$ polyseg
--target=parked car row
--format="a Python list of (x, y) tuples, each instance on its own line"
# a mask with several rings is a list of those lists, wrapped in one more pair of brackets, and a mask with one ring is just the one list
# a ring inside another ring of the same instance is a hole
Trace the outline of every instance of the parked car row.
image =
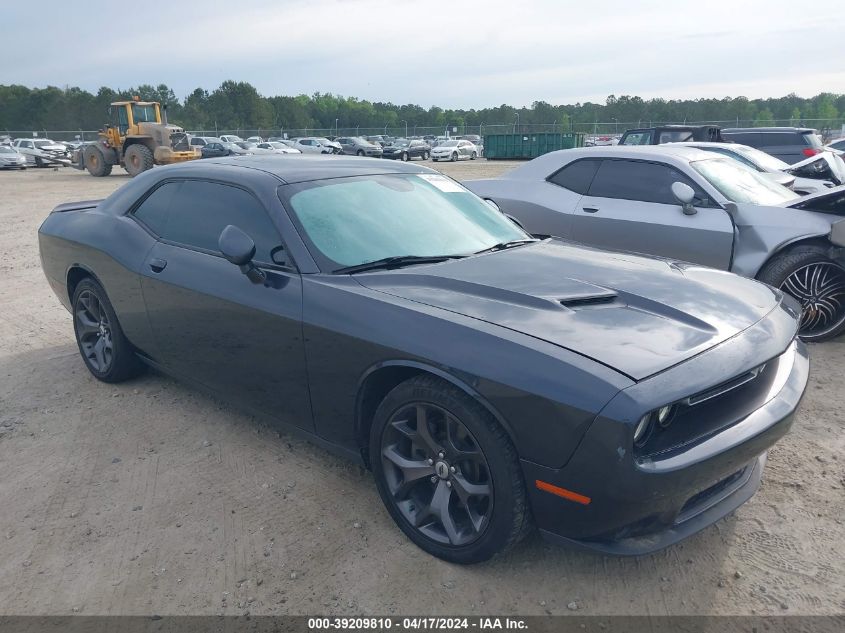
[(70, 312), (82, 362), (96, 379), (114, 384), (135, 376), (146, 363), (188, 380), (370, 468), (383, 503), (400, 530), (424, 551), (453, 563), (481, 562), (519, 542), (536, 524), (546, 539), (610, 554), (645, 554), (674, 544), (726, 516), (748, 500), (759, 488), (768, 449), (788, 431), (808, 381), (807, 339), (820, 340), (840, 332), (845, 318), (843, 187), (803, 198), (735, 159), (691, 147), (616, 147), (563, 150), (544, 155), (497, 179), (458, 183), (420, 164), (355, 156), (298, 161), (256, 156), (187, 162), (144, 172), (103, 201), (62, 204), (48, 216), (38, 231), (42, 268), (57, 297)]

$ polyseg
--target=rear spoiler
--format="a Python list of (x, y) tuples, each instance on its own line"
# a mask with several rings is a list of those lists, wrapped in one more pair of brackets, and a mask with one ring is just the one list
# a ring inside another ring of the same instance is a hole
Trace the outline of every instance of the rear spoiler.
[(73, 202), (63, 203), (56, 206), (50, 213), (61, 213), (73, 211), (81, 211), (95, 208), (103, 199), (99, 199), (97, 200), (92, 200)]

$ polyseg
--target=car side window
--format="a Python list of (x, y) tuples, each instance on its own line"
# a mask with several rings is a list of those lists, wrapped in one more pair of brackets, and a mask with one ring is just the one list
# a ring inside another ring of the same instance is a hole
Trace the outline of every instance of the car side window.
[(586, 159), (588, 160), (578, 160), (566, 166), (549, 177), (547, 181), (579, 194), (586, 195), (589, 189), (598, 168), (601, 163), (601, 160)]
[(792, 145), (803, 146), (807, 144), (804, 138), (801, 134), (793, 133), (761, 133), (760, 135), (761, 139), (760, 144), (764, 147)]
[(728, 133), (722, 135), (728, 140), (740, 144), (756, 147), (762, 146), (760, 138), (761, 134), (757, 133)]
[(674, 205), (680, 204), (671, 191), (671, 187), (674, 182), (682, 182), (694, 188), (698, 200), (707, 200), (703, 191), (681, 172), (667, 165), (640, 161), (607, 159), (602, 161), (589, 188), (589, 196), (623, 199)]
[(271, 253), (281, 245), (281, 238), (264, 208), (253, 195), (238, 187), (214, 182), (187, 180), (165, 183), (144, 200), (134, 213), (138, 219), (164, 240), (215, 253), (219, 252), (218, 241), (220, 233), (228, 225), (235, 225), (252, 238), (256, 246), (256, 261), (268, 263), (273, 261)]

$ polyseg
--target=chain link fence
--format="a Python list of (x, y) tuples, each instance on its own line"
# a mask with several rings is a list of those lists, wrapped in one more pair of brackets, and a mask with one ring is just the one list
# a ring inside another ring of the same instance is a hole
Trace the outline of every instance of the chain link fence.
[[(474, 134), (482, 136), (493, 134), (582, 132), (588, 135), (621, 135), (627, 129), (673, 124), (690, 125), (714, 124), (723, 127), (755, 127), (755, 120), (663, 121), (641, 119), (634, 121), (603, 121), (567, 123), (556, 122), (548, 123), (507, 123), (468, 125), (426, 126), (410, 125), (371, 127), (288, 128), (266, 129), (214, 129), (188, 130), (189, 134), (197, 136), (218, 136), (226, 134), (238, 135), (242, 138), (259, 137), (263, 139), (271, 137), (292, 138), (306, 136), (330, 137), (345, 136), (374, 136), (378, 135), (394, 137), (415, 136), (450, 136)], [(99, 133), (95, 130), (0, 130), (0, 137), (23, 138), (37, 137), (70, 142), (95, 140)], [(845, 117), (837, 119), (780, 119), (766, 122), (765, 126), (806, 127), (817, 129), (825, 140), (845, 135)]]

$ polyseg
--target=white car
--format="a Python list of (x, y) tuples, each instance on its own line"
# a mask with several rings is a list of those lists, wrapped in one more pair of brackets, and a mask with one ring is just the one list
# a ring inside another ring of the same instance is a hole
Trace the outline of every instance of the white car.
[(219, 135), (219, 139), (225, 143), (236, 143), (243, 142), (242, 138), (236, 135)]
[(16, 139), (12, 145), (17, 151), (25, 156), (28, 164), (40, 167), (52, 164), (69, 166), (71, 162), (71, 155), (66, 146), (49, 139), (37, 138), (31, 139)]
[(477, 147), (472, 142), (465, 140), (456, 140), (452, 139), (444, 142), (431, 150), (431, 157), (434, 162), (445, 160), (452, 161), (465, 160), (475, 160), (479, 154)]
[(258, 144), (262, 143), (265, 141), (259, 136), (251, 136), (246, 139), (247, 142), (252, 142)]
[[(759, 172), (776, 182), (795, 191), (797, 195), (804, 195), (826, 191), (830, 188), (841, 184), (836, 178), (839, 174), (835, 174), (832, 179), (825, 179), (821, 173), (813, 170), (804, 169), (805, 165), (816, 162), (824, 162), (818, 154), (805, 160), (791, 165), (761, 150), (748, 146), (736, 143), (704, 142), (688, 141), (690, 142), (669, 143), (665, 145), (691, 147), (730, 157)], [(813, 177), (805, 177), (800, 174), (809, 174)]]
[(11, 146), (5, 145), (0, 145), (0, 169), (26, 169), (27, 163), (26, 157)]
[(324, 145), (321, 141), (330, 142), (326, 139), (321, 139), (318, 137), (307, 137), (294, 139), (294, 148), (299, 150), (301, 153), (322, 154), (331, 154), (335, 153), (334, 148), (328, 145)]
[(288, 146), (281, 142), (262, 142), (257, 144), (256, 148), (263, 151), (259, 153), (287, 154), (301, 154), (300, 150)]

